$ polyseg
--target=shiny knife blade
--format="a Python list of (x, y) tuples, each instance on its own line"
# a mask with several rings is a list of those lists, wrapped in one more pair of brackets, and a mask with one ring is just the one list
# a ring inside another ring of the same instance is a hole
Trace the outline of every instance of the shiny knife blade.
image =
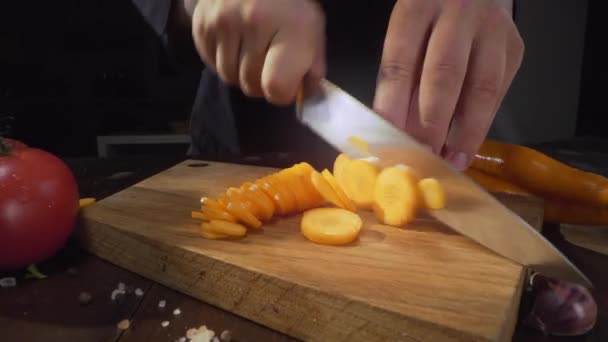
[(363, 155), (348, 141), (349, 137), (356, 136), (368, 141), (370, 154), (378, 158), (381, 166), (403, 164), (412, 166), (420, 177), (434, 177), (440, 180), (446, 189), (447, 204), (444, 209), (430, 211), (430, 215), (454, 230), (504, 257), (547, 276), (592, 287), (590, 280), (554, 246), (517, 214), (508, 209), (494, 197), (461, 172), (457, 171), (448, 163), (404, 132), (393, 125), (337, 86), (324, 79), (316, 87), (303, 89), (298, 98), (296, 111), (299, 120), (336, 149), (355, 157)]

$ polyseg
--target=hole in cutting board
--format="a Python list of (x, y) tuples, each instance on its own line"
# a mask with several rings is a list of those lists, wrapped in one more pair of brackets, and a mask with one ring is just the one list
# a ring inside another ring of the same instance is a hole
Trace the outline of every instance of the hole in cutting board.
[(210, 165), (207, 163), (191, 163), (193, 164), (188, 164), (188, 167), (205, 167)]

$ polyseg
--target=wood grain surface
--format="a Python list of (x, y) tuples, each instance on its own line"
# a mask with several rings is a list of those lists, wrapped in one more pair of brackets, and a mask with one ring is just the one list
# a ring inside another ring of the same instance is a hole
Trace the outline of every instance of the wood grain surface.
[[(215, 196), (227, 187), (260, 177), (275, 170), (243, 165), (186, 161), (84, 209), (82, 227), (78, 233), (86, 249), (103, 258), (174, 289), (297, 338), (305, 340), (413, 340), (510, 340), (515, 325), (524, 273), (521, 268), (433, 221), (422, 219), (404, 229), (378, 225), (370, 213), (361, 213), (366, 225), (359, 241), (351, 246), (333, 247), (316, 245), (304, 239), (298, 230), (299, 217), (283, 218), (266, 225), (263, 231), (237, 241), (213, 241), (201, 239), (197, 233), (198, 222), (189, 217), (190, 211), (199, 207), (199, 198), (204, 195)], [(542, 216), (542, 206), (529, 218), (522, 214), (530, 223)], [(190, 167), (193, 163), (202, 167)]]

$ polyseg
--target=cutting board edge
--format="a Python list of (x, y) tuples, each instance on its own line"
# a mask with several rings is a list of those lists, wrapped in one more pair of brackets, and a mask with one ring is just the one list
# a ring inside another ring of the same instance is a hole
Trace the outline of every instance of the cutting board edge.
[[(230, 270), (225, 273), (237, 271), (244, 275), (231, 275), (236, 278), (247, 278), (246, 274), (254, 272), (226, 262), (179, 248), (179, 256), (166, 244), (132, 232), (128, 232), (93, 220), (87, 220), (86, 213), (81, 216), (76, 235), (83, 248), (102, 259), (185, 294), (296, 338), (311, 341), (341, 340), (339, 335), (332, 335), (332, 329), (325, 326), (325, 330), (313, 330), (306, 326), (284, 327), (281, 320), (272, 320), (272, 317), (260, 318), (255, 312), (248, 312), (246, 308), (235, 308), (210, 294), (205, 294), (163, 275), (166, 270), (178, 265), (170, 263), (170, 256), (177, 258), (192, 256), (192, 260), (200, 259), (210, 265), (203, 272), (218, 272), (218, 264)], [(432, 341), (459, 341), (463, 340), (488, 341), (510, 341), (514, 332), (521, 292), (521, 285), (517, 290), (512, 309), (505, 309), (506, 321), (502, 328), (495, 332), (496, 336), (481, 336), (407, 316), (403, 316), (385, 309), (341, 295), (332, 294), (331, 298), (345, 302), (350, 311), (345, 313), (323, 304), (319, 301), (314, 302), (319, 306), (324, 306), (326, 310), (333, 311), (338, 317), (331, 316), (330, 322), (338, 320), (342, 324), (353, 319), (367, 318), (365, 325), (369, 330), (371, 325), (377, 329), (376, 333), (382, 334), (392, 329), (391, 336), (401, 338), (405, 335), (391, 327), (399, 326), (406, 327), (399, 331), (407, 331), (408, 325), (418, 330), (422, 327), (424, 332), (432, 337)], [(104, 246), (104, 234), (113, 234), (126, 244), (136, 244), (139, 248), (128, 247), (131, 252), (141, 250), (139, 249), (162, 251), (156, 256), (158, 269), (143, 270), (131, 260), (121, 258), (122, 253), (115, 253), (116, 246)], [(260, 273), (257, 280), (283, 284), (290, 289), (280, 296), (281, 300), (292, 297), (295, 302), (299, 293), (305, 295), (306, 299), (330, 297), (318, 289), (303, 285), (291, 283), (278, 277)], [(364, 338), (355, 334), (360, 331), (364, 337), (367, 332), (358, 327), (347, 333), (348, 341), (369, 340), (369, 336)], [(216, 291), (223, 291), (227, 288), (221, 284), (215, 284)], [(311, 331), (322, 332), (316, 336), (310, 335)], [(324, 321), (314, 320), (319, 326)], [(224, 297), (229, 298), (231, 293), (225, 293)], [(523, 285), (525, 274), (519, 282)], [(360, 311), (365, 315), (354, 315)], [(247, 299), (239, 299), (239, 303)], [(342, 332), (342, 328), (334, 329)], [(380, 321), (387, 321), (384, 325)], [(508, 317), (509, 312), (512, 317)]]

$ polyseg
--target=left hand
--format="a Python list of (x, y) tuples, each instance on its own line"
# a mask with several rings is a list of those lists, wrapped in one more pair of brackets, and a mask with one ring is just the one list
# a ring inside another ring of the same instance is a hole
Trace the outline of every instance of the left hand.
[[(393, 9), (386, 35), (373, 109), (451, 162), (455, 168), (465, 170), (485, 138), (497, 111), (522, 61), (524, 44), (511, 17), (510, 1), (500, 0), (398, 0)], [(510, 3), (505, 6), (501, 1)]]

